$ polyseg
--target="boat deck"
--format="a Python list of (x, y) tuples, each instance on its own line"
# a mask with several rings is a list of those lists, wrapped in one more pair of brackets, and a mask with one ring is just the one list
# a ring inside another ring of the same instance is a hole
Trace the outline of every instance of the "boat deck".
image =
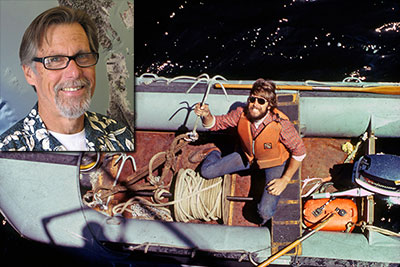
[[(336, 165), (342, 163), (348, 155), (341, 150), (341, 145), (350, 139), (320, 138), (303, 138), (308, 154), (304, 160), (299, 174), (301, 179), (316, 177), (324, 178), (330, 176), (330, 171)], [(139, 169), (147, 166), (152, 157), (159, 152), (166, 151), (174, 139), (176, 134), (173, 132), (164, 132), (136, 131), (136, 143), (137, 141), (136, 151), (131, 154), (135, 159), (137, 168)], [(177, 169), (184, 168), (191, 168), (198, 171), (199, 164), (189, 162), (190, 155), (195, 152), (215, 145), (221, 149), (223, 154), (231, 151), (234, 147), (226, 147), (227, 142), (227, 138), (235, 139), (230, 134), (218, 134), (213, 136), (208, 136), (206, 139), (213, 142), (201, 143), (202, 137), (200, 137), (200, 143), (190, 144), (184, 147), (178, 156)], [(259, 226), (259, 220), (256, 211), (256, 206), (257, 202), (253, 200), (245, 201), (230, 201), (228, 225), (252, 226), (256, 227)], [(230, 196), (250, 198), (257, 199), (260, 195), (263, 185), (259, 183), (261, 180), (252, 178), (248, 173), (232, 174), (232, 184)], [(200, 133), (201, 136), (207, 133)], [(219, 223), (217, 222), (206, 222), (209, 223)]]

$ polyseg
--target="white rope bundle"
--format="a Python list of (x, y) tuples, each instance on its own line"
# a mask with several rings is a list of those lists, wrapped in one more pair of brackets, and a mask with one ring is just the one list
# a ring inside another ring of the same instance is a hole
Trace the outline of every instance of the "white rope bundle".
[(203, 178), (192, 169), (181, 169), (178, 173), (175, 188), (175, 203), (174, 207), (175, 215), (175, 220), (178, 221), (186, 222), (190, 220), (200, 219), (205, 221), (216, 220), (222, 217), (222, 183), (223, 179), (220, 177), (208, 180)]
[[(220, 177), (208, 180), (201, 177), (200, 174), (191, 169), (180, 169), (176, 179), (174, 201), (162, 203), (153, 203), (140, 197), (135, 197), (124, 203), (120, 203), (113, 208), (113, 214), (121, 214), (126, 211), (131, 212), (131, 205), (138, 202), (144, 205), (155, 207), (163, 207), (171, 205), (174, 205), (175, 219), (176, 221), (187, 222), (191, 220), (199, 219), (207, 221), (213, 220), (217, 220), (222, 217), (222, 185), (223, 179)], [(165, 192), (165, 190), (158, 192), (161, 193)], [(165, 213), (165, 209), (161, 208)]]
[[(122, 214), (125, 212), (127, 212), (134, 216), (134, 218), (141, 219), (147, 219), (151, 218), (156, 217), (165, 221), (173, 221), (170, 210), (162, 205), (158, 205), (151, 202), (141, 197), (135, 197), (128, 200), (127, 202), (121, 203), (113, 207), (112, 211), (114, 215), (118, 214)], [(141, 214), (140, 216), (137, 214)]]

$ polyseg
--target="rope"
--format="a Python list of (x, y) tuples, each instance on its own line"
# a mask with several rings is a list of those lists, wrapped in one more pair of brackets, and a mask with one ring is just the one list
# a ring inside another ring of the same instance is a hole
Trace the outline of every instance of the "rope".
[(307, 177), (307, 178), (303, 180), (303, 184), (301, 189), (301, 193), (302, 192), (308, 183), (315, 180), (320, 180), (305, 193), (300, 196), (303, 198), (307, 197), (316, 191), (318, 187), (320, 187), (322, 183), (323, 179), (324, 178), (311, 178)]
[(178, 174), (175, 187), (175, 200), (184, 199), (188, 201), (178, 201), (174, 207), (176, 221), (186, 222), (197, 219), (208, 221), (213, 220), (217, 220), (222, 217), (222, 183), (223, 179), (220, 177), (213, 179), (204, 179), (199, 174), (190, 169), (181, 169)]
[(391, 236), (400, 237), (400, 233), (398, 233), (391, 231), (387, 229), (382, 228), (375, 226), (367, 224), (365, 221), (362, 221), (356, 224), (355, 225), (360, 227), (363, 233), (364, 232), (366, 228), (367, 230), (372, 231), (378, 232), (385, 235)]
[[(118, 204), (113, 207), (112, 211), (114, 215), (121, 215), (125, 212), (127, 212), (131, 214), (137, 213), (138, 209), (138, 207), (149, 206), (149, 208), (144, 208), (143, 210), (148, 212), (151, 214), (156, 214), (156, 217), (160, 218), (164, 218), (163, 220), (169, 221), (173, 221), (172, 219), (170, 210), (164, 207), (160, 206), (159, 205), (157, 209), (151, 207), (158, 206), (153, 203), (141, 197), (134, 197), (123, 203)], [(139, 216), (138, 219), (144, 219), (147, 217), (143, 216)], [(134, 207), (136, 206), (134, 205), (140, 205), (138, 206)], [(153, 215), (150, 216), (154, 217)]]
[(376, 227), (378, 226), (368, 225), (363, 226), (371, 231), (374, 231), (387, 235), (391, 236), (400, 237), (400, 233), (396, 233), (387, 229)]
[(161, 156), (167, 157), (166, 156), (167, 152), (163, 151), (161, 152), (159, 152), (153, 156), (149, 162), (149, 167), (148, 174), (149, 172), (148, 179), (150, 184), (155, 185), (159, 185), (161, 178), (160, 176), (155, 176), (152, 174), (153, 170), (153, 164), (156, 159)]
[[(140, 173), (140, 175), (129, 178), (125, 186), (132, 187), (131, 184), (135, 182), (147, 172), (148, 174), (148, 182), (143, 185), (137, 185), (136, 191), (145, 190), (153, 190), (154, 195), (152, 202), (142, 197), (134, 197), (125, 202), (115, 205), (112, 209), (112, 214), (117, 215), (125, 212), (134, 213), (134, 205), (154, 207), (164, 207), (174, 205), (176, 221), (181, 221), (186, 222), (190, 220), (200, 219), (206, 221), (222, 219), (222, 177), (216, 178), (209, 180), (203, 178), (192, 169), (181, 169), (176, 177), (174, 201), (166, 202), (162, 202), (163, 197), (163, 193), (170, 193), (166, 190), (170, 188), (171, 182), (165, 185), (163, 181), (169, 171), (175, 173), (176, 162), (175, 153), (181, 149), (188, 142), (181, 142), (182, 138), (184, 141), (188, 134), (181, 134), (175, 138), (167, 151), (159, 152), (152, 157), (146, 172)], [(106, 193), (102, 193), (99, 199), (103, 201), (103, 198), (109, 202), (110, 196), (123, 190), (114, 184), (112, 189), (108, 189)], [(163, 163), (164, 165), (161, 176), (153, 176), (153, 170)], [(168, 208), (160, 208), (160, 210), (167, 212)], [(135, 171), (137, 166), (134, 166)]]
[[(134, 203), (155, 207), (162, 207), (174, 205), (175, 219), (176, 221), (185, 222), (198, 219), (206, 221), (222, 219), (222, 177), (220, 177), (208, 180), (203, 178), (192, 169), (181, 169), (178, 173), (175, 186), (175, 197), (174, 201), (162, 203), (154, 203), (140, 197), (135, 197), (128, 200), (127, 202), (116, 205), (113, 209), (113, 214), (121, 214), (126, 211), (131, 213), (132, 211), (130, 207)], [(160, 199), (159, 197), (155, 197), (156, 199)], [(159, 192), (160, 195), (163, 192)]]

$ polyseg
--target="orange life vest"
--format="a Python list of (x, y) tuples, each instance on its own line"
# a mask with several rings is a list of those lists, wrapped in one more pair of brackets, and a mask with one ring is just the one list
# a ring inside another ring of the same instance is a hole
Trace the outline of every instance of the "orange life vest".
[[(254, 159), (260, 168), (268, 168), (278, 166), (284, 163), (289, 157), (289, 153), (284, 145), (279, 140), (279, 138), (282, 126), (279, 122), (275, 121), (270, 122), (254, 139), (251, 132), (251, 123), (243, 112), (239, 120), (237, 128), (241, 143), (242, 148), (248, 158), (249, 162), (253, 162)], [(290, 120), (287, 116), (279, 110), (275, 109), (275, 113), (277, 113), (281, 119)]]

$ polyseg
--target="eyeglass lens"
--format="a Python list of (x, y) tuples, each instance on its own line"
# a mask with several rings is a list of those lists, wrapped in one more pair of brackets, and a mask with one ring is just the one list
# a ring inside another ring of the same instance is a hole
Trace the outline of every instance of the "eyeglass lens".
[(260, 105), (264, 105), (266, 102), (266, 100), (262, 98), (251, 96), (249, 98), (249, 102), (254, 103), (255, 103), (256, 99)]
[(73, 58), (65, 56), (52, 56), (46, 57), (44, 63), (47, 69), (48, 68), (53, 69), (64, 68), (68, 65), (70, 60), (74, 59), (78, 66), (83, 67), (88, 67), (96, 64), (97, 60), (97, 55), (93, 53), (86, 53), (82, 54), (77, 55)]

